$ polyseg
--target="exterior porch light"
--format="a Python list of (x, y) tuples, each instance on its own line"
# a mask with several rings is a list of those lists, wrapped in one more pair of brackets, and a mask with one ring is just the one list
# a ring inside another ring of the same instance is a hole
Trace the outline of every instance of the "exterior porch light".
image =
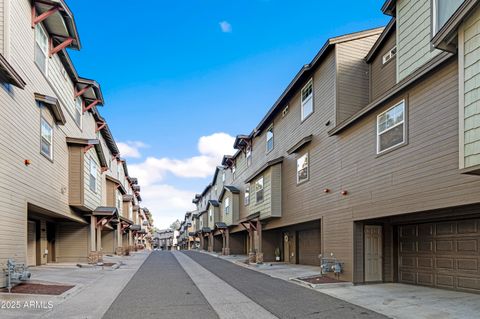
[(31, 163), (32, 162), (28, 159), (26, 159), (25, 158), (24, 163), (25, 166), (29, 166)]
[(330, 189), (326, 188), (322, 191), (324, 191), (324, 193), (329, 193), (330, 191)]
[(341, 195), (345, 196), (348, 195), (348, 191), (344, 190), (341, 192)]

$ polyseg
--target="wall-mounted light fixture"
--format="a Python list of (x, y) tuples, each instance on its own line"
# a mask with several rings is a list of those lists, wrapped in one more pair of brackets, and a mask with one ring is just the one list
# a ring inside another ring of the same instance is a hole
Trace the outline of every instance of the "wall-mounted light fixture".
[(346, 195), (348, 194), (348, 191), (344, 190), (340, 193), (345, 196)]
[(25, 158), (24, 163), (25, 166), (29, 166), (31, 163), (32, 162), (28, 159), (26, 159)]

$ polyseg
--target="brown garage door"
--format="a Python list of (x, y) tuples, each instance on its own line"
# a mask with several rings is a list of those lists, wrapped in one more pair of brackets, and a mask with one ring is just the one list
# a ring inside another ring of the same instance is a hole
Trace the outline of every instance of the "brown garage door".
[(399, 226), (399, 282), (474, 292), (480, 292), (479, 250), (480, 238), (480, 219), (468, 220), (441, 222)]
[(320, 265), (320, 261), (318, 256), (321, 252), (320, 241), (320, 229), (310, 229), (308, 230), (303, 230), (298, 232), (298, 250), (299, 264), (312, 265)]

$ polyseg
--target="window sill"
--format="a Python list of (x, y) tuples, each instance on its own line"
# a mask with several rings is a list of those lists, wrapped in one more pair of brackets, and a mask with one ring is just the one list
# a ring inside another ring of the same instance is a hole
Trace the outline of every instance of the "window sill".
[(53, 156), (53, 154), (51, 157), (47, 155), (40, 151), (40, 154), (45, 158), (51, 162), (54, 163)]
[(301, 120), (301, 124), (302, 124), (311, 117), (314, 113), (314, 111), (311, 112), (311, 113), (302, 119)]
[(388, 154), (397, 150), (400, 148), (401, 148), (408, 145), (408, 142), (406, 141), (402, 143), (401, 143), (386, 150), (376, 154), (375, 158), (378, 158), (384, 155)]

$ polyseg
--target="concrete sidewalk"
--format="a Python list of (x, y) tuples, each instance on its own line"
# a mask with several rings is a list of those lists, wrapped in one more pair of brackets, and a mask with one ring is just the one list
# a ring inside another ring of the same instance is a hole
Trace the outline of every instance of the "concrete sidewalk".
[(0, 308), (0, 318), (96, 318), (101, 318), (110, 305), (143, 263), (150, 253), (147, 250), (123, 257), (114, 256), (105, 258), (105, 262), (124, 263), (121, 267), (115, 270), (111, 267), (78, 267), (74, 264), (52, 264), (31, 268), (32, 276), (32, 282), (68, 285), (76, 286), (60, 296), (17, 294), (0, 293), (0, 301), (7, 309)]

